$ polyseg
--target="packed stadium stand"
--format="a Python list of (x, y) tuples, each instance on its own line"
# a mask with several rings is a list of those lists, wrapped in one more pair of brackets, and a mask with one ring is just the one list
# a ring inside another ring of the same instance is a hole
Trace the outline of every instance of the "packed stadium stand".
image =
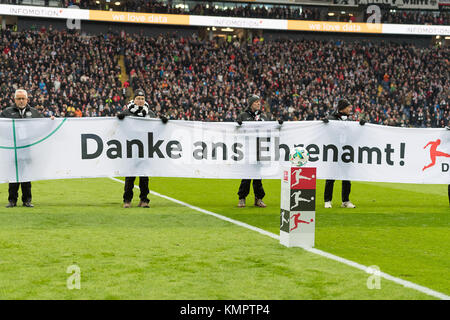
[(367, 41), (268, 39), (255, 37), (251, 40), (235, 38), (230, 42), (219, 39), (201, 39), (196, 34), (188, 37), (173, 33), (150, 36), (140, 33), (109, 32), (101, 35), (81, 35), (77, 32), (60, 31), (43, 27), (36, 30), (24, 30), (19, 32), (1, 31), (0, 90), (0, 107), (4, 108), (12, 104), (14, 90), (21, 87), (30, 91), (30, 104), (43, 112), (45, 116), (113, 116), (120, 111), (137, 88), (145, 88), (148, 101), (157, 114), (164, 114), (171, 119), (210, 121), (233, 121), (245, 106), (248, 95), (252, 93), (261, 95), (264, 99), (265, 110), (272, 115), (272, 119), (297, 120), (318, 120), (333, 110), (336, 99), (343, 97), (348, 98), (355, 106), (354, 119), (363, 119), (371, 123), (408, 127), (441, 127), (449, 124), (449, 48), (436, 46), (420, 47), (413, 44)]
[[(288, 4), (265, 3), (247, 2), (203, 1), (167, 0), (124, 0), (118, 1), (90, 0), (0, 0), (0, 3), (13, 4), (41, 5), (50, 6), (67, 7), (75, 5), (82, 9), (107, 10), (150, 13), (181, 14), (254, 18), (283, 19), (325, 21), (363, 22), (367, 21), (367, 13), (361, 8), (347, 8), (340, 6), (328, 6)], [(416, 10), (382, 8), (381, 23), (408, 24), (450, 25), (450, 12), (442, 10)]]

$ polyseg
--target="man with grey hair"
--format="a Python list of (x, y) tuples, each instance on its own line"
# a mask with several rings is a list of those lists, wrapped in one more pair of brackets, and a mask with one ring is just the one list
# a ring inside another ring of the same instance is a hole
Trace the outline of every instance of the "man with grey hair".
[[(43, 116), (36, 109), (29, 106), (28, 101), (29, 101), (27, 91), (23, 89), (17, 89), (14, 96), (15, 103), (14, 105), (3, 110), (3, 111), (0, 115), (1, 118), (11, 118), (15, 119), (30, 118), (42, 118)], [(33, 204), (31, 202), (32, 198), (31, 189), (31, 182), (23, 182), (19, 183), (9, 183), (9, 196), (8, 198), (9, 204), (5, 207), (10, 208), (17, 206), (18, 192), (20, 186), (22, 190), (22, 199), (24, 207), (33, 207)]]

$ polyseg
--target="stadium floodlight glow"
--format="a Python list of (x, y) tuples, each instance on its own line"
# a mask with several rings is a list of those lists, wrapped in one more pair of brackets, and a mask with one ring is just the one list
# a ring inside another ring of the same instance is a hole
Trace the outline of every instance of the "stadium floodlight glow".
[(450, 40), (450, 37), (448, 36), (445, 37), (446, 40)]
[(235, 30), (233, 29), (228, 27), (226, 28), (222, 28), (221, 31), (228, 32), (232, 32)]
[(115, 4), (116, 6), (120, 6), (121, 3), (118, 1), (116, 1)]
[(329, 16), (333, 16), (336, 15), (332, 12), (329, 12), (328, 15)]
[(437, 34), (436, 39), (440, 39), (440, 36), (438, 35)]
[(218, 30), (214, 27), (212, 27), (212, 30), (214, 31)]
[(346, 12), (345, 11), (341, 11), (341, 14), (345, 14)]
[(100, 1), (97, 0), (96, 3), (96, 4), (100, 4)]

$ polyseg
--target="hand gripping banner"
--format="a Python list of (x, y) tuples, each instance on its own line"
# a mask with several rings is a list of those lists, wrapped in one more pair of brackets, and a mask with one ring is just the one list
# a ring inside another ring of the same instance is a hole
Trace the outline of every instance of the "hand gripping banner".
[(130, 117), (121, 121), (116, 118), (58, 118), (54, 120), (46, 119), (0, 119), (0, 182), (17, 182), (52, 179), (108, 177), (115, 176), (145, 176), (238, 179), (279, 179), (282, 173), (281, 166), (287, 164), (289, 152), (294, 146), (303, 146), (309, 151), (310, 159), (306, 167), (316, 167), (318, 179), (411, 183), (450, 184), (450, 131), (445, 129), (400, 128), (368, 124), (361, 126), (358, 122), (342, 121), (330, 121), (327, 125), (320, 121), (285, 122), (282, 126), (275, 122), (244, 122), (241, 127), (235, 123), (210, 123), (187, 121), (169, 121), (166, 125), (156, 119), (143, 119)]

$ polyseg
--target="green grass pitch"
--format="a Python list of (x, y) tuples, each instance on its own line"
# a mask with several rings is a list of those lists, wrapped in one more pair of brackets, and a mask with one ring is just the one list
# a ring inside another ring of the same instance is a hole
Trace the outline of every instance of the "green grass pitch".
[[(7, 201), (7, 184), (0, 185), (0, 264), (0, 299), (434, 299), (422, 293), (381, 278), (381, 289), (367, 289), (368, 273), (297, 248), (285, 248), (277, 240), (152, 195), (150, 209), (137, 208), (138, 189), (131, 209), (121, 208), (123, 185), (110, 179), (76, 179), (33, 182), (34, 208), (5, 208)], [(352, 184), (351, 200), (357, 205), (356, 209), (340, 209), (340, 182), (336, 182), (332, 209), (323, 209), (323, 181), (317, 181), (316, 248), (367, 266), (375, 265), (388, 274), (450, 295), (450, 213), (447, 195), (447, 186), (368, 183), (356, 182)], [(150, 178), (150, 189), (210, 211), (238, 220), (279, 235), (280, 181), (264, 180), (267, 209), (253, 208), (252, 193), (247, 200), (247, 208), (236, 208), (239, 180)], [(72, 275), (66, 272), (70, 265), (79, 266), (81, 273), (80, 289), (68, 290), (67, 279)]]

